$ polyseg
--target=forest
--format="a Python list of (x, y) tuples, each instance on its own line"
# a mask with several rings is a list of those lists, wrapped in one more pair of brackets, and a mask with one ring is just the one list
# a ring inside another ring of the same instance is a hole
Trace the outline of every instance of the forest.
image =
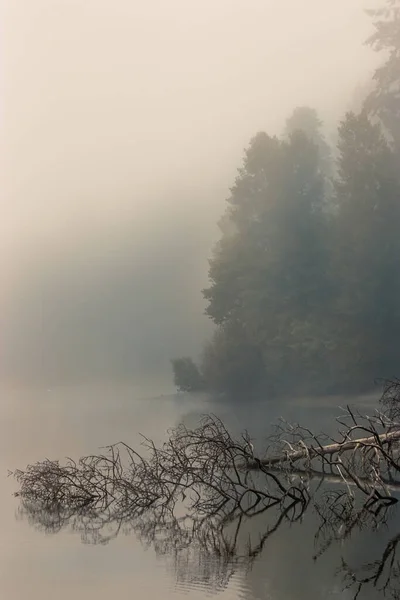
[(172, 359), (175, 385), (182, 391), (208, 390), (228, 393), (261, 392), (279, 396), (289, 394), (354, 393), (369, 390), (377, 379), (394, 377), (398, 372), (400, 319), (400, 1), (389, 0), (385, 9), (369, 11), (375, 29), (366, 43), (383, 58), (365, 88), (361, 104), (344, 115), (337, 128), (336, 144), (331, 147), (325, 139), (323, 123), (314, 107), (298, 106), (288, 118), (281, 136), (272, 136), (263, 131), (256, 133), (247, 147), (219, 224), (220, 236), (209, 262), (209, 285), (202, 292), (207, 304), (206, 313), (215, 325), (213, 336), (203, 349), (198, 364), (189, 357)]

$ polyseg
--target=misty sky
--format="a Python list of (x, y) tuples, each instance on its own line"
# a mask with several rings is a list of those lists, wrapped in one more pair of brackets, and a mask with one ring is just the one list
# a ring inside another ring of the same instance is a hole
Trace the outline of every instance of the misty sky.
[(49, 377), (55, 381), (132, 373), (166, 368), (172, 355), (194, 351), (211, 329), (204, 316), (200, 290), (205, 284), (208, 257), (217, 233), (215, 225), (250, 137), (260, 129), (279, 134), (285, 119), (296, 105), (315, 105), (331, 132), (339, 116), (350, 106), (356, 87), (368, 80), (377, 59), (363, 43), (371, 30), (371, 19), (362, 11), (374, 3), (363, 0), (71, 0), (0, 0), (2, 29), (3, 145), (3, 200), (0, 232), (2, 281), (0, 303), (2, 336), (1, 359), (3, 375), (18, 381)]

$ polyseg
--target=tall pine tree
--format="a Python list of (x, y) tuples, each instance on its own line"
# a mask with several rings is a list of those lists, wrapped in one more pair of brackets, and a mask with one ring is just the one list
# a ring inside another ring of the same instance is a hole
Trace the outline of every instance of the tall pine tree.
[(383, 52), (386, 58), (383, 64), (375, 71), (374, 78), (375, 86), (373, 90), (368, 96), (365, 103), (365, 108), (369, 115), (377, 117), (381, 123), (386, 134), (392, 143), (399, 158), (400, 156), (400, 0), (388, 0), (386, 8), (368, 11), (374, 18), (375, 33), (366, 41), (376, 52)]
[[(326, 305), (327, 289), (326, 266), (326, 219), (323, 213), (324, 179), (321, 170), (319, 148), (303, 131), (295, 130), (284, 142), (261, 133), (254, 137), (246, 151), (244, 164), (232, 189), (224, 222), (225, 230), (210, 262), (210, 287), (203, 293), (208, 302), (207, 313), (221, 329), (214, 339), (219, 348), (227, 348), (226, 336), (229, 336), (229, 344), (236, 345), (233, 338), (239, 335), (242, 348), (246, 347), (249, 354), (262, 357), (264, 376), (280, 389), (301, 371), (314, 371), (322, 354), (318, 345), (316, 321), (320, 321)], [(242, 360), (235, 364), (236, 380), (243, 366), (242, 378), (247, 379), (249, 361), (244, 360), (242, 351)], [(206, 351), (209, 358), (212, 354), (215, 365), (218, 352), (210, 346)], [(232, 227), (226, 227), (228, 220)]]
[(371, 384), (371, 378), (396, 374), (399, 355), (395, 342), (400, 332), (400, 238), (398, 234), (400, 227), (400, 191), (395, 166), (395, 158), (378, 124), (372, 124), (364, 111), (359, 116), (349, 112), (339, 128), (339, 164), (336, 197), (339, 210), (335, 243), (335, 273), (337, 277), (338, 291), (334, 311), (337, 317), (335, 361), (338, 379)]

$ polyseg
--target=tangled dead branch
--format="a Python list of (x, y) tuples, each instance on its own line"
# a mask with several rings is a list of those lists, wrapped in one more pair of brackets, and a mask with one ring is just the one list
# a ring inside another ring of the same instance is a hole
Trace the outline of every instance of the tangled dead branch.
[[(364, 415), (347, 407), (338, 419), (338, 430), (335, 437), (316, 433), (305, 427), (282, 422), (270, 438), (264, 455), (256, 455), (250, 437), (246, 432), (237, 439), (233, 438), (221, 420), (213, 416), (206, 416), (197, 429), (188, 429), (183, 424), (170, 431), (167, 441), (160, 447), (144, 436), (140, 453), (123, 442), (107, 447), (104, 453), (64, 462), (45, 460), (13, 473), (19, 484), (20, 514), (41, 530), (56, 532), (67, 526), (79, 532), (86, 543), (106, 543), (121, 533), (134, 532), (144, 544), (153, 546), (159, 554), (173, 555), (177, 574), (183, 551), (191, 553), (195, 564), (215, 565), (197, 576), (204, 580), (212, 580), (213, 587), (224, 587), (244, 555), (239, 550), (239, 538), (249, 519), (270, 517), (269, 525), (259, 527), (259, 540), (246, 546), (245, 558), (249, 562), (259, 555), (267, 541), (283, 522), (299, 520), (312, 502), (321, 523), (316, 536), (317, 548), (314, 558), (318, 559), (334, 542), (346, 540), (357, 529), (375, 530), (385, 521), (388, 512), (396, 502), (400, 488), (400, 380), (386, 383), (380, 405), (371, 415)], [(400, 566), (396, 555), (399, 539), (397, 534), (388, 544), (381, 557), (356, 570), (343, 560), (340, 570), (346, 588), (353, 590), (355, 599), (364, 587), (371, 586), (392, 598), (399, 598)], [(183, 568), (180, 577), (187, 577), (187, 568)]]
[(338, 428), (336, 438), (323, 434), (316, 434), (306, 427), (284, 423), (278, 426), (269, 450), (262, 459), (256, 459), (249, 464), (250, 468), (257, 468), (261, 465), (267, 469), (278, 469), (284, 472), (296, 473), (311, 477), (328, 477), (330, 481), (337, 481), (342, 483), (346, 492), (346, 500), (354, 500), (356, 487), (365, 499), (365, 507), (377, 510), (379, 505), (397, 502), (396, 492), (400, 491), (400, 381), (386, 383), (379, 408), (371, 415), (364, 415), (347, 407), (341, 416), (337, 418)]
[(358, 569), (352, 568), (346, 561), (342, 560), (342, 564), (339, 572), (342, 576), (344, 583), (344, 589), (351, 590), (354, 592), (353, 600), (357, 600), (363, 590), (369, 587), (374, 589), (375, 593), (379, 593), (385, 598), (393, 600), (399, 600), (400, 596), (400, 559), (398, 553), (398, 548), (400, 541), (400, 535), (399, 533), (390, 539), (380, 557), (375, 560), (363, 565)]
[(13, 473), (20, 485), (19, 496), (25, 501), (39, 503), (43, 508), (54, 507), (82, 512), (111, 510), (122, 518), (134, 510), (139, 513), (153, 508), (174, 514), (178, 506), (197, 518), (206, 518), (223, 514), (225, 519), (237, 514), (251, 515), (272, 505), (280, 505), (283, 511), (289, 503), (308, 503), (309, 478), (329, 476), (330, 480), (343, 483), (345, 492), (343, 500), (354, 502), (356, 488), (364, 497), (365, 507), (372, 510), (397, 500), (393, 491), (400, 487), (400, 413), (399, 409), (400, 381), (386, 383), (380, 406), (372, 415), (363, 415), (348, 408), (338, 420), (338, 432), (335, 439), (323, 434), (317, 435), (306, 427), (282, 423), (270, 439), (265, 456), (256, 456), (247, 431), (238, 439), (233, 438), (221, 420), (213, 416), (206, 416), (198, 428), (189, 430), (182, 424), (170, 431), (168, 440), (159, 448), (147, 437), (142, 440), (143, 455), (124, 443), (109, 446), (104, 454), (87, 456), (76, 462), (70, 458), (63, 465), (56, 461), (45, 460)]
[[(200, 576), (211, 581), (214, 588), (224, 587), (244, 557), (249, 561), (255, 560), (263, 548), (268, 538), (276, 532), (283, 521), (297, 521), (309, 504), (310, 497), (305, 484), (295, 486), (285, 474), (269, 472), (262, 467), (259, 472), (242, 467), (254, 458), (250, 437), (246, 434), (235, 440), (217, 417), (206, 417), (198, 429), (190, 430), (182, 425), (171, 431), (167, 442), (159, 447), (145, 437), (142, 442), (143, 456), (125, 444), (121, 443), (108, 447), (105, 454), (84, 457), (77, 462), (70, 459), (63, 465), (56, 461), (46, 460), (14, 473), (20, 485), (18, 495), (21, 501), (20, 514), (36, 527), (47, 532), (57, 532), (67, 527), (80, 533), (83, 541), (90, 543), (106, 543), (122, 532), (133, 532), (145, 545), (152, 545), (158, 554), (175, 556), (175, 569), (178, 573), (182, 551), (191, 552), (195, 565), (208, 565), (208, 570)], [(267, 514), (271, 514), (271, 522), (254, 543), (247, 545), (245, 555), (238, 551), (239, 535), (247, 519)], [(180, 580), (187, 575), (187, 568), (180, 573)], [(209, 561), (211, 556), (220, 560)]]
[[(80, 512), (58, 508), (44, 510), (35, 503), (30, 504), (25, 501), (20, 509), (20, 518), (27, 518), (33, 526), (47, 533), (55, 533), (67, 528), (80, 534), (83, 542), (93, 544), (105, 544), (121, 534), (134, 534), (146, 548), (152, 547), (158, 556), (166, 557), (170, 561), (178, 582), (187, 584), (188, 580), (209, 586), (215, 591), (221, 591), (226, 587), (234, 574), (243, 569), (248, 570), (270, 541), (285, 523), (293, 523), (301, 520), (309, 505), (296, 504), (288, 505), (282, 512), (279, 506), (269, 506), (250, 517), (240, 513), (226, 520), (220, 519), (221, 515), (204, 519), (189, 519), (185, 516), (177, 518), (161, 509), (150, 509), (138, 515), (135, 510), (121, 518), (114, 514), (112, 507), (106, 512)], [(395, 535), (373, 561), (354, 567), (343, 559), (336, 573), (341, 577), (343, 589), (353, 590), (355, 600), (364, 588), (372, 587), (385, 596), (394, 600), (399, 598), (399, 562), (396, 554), (400, 535)], [(325, 503), (315, 505), (320, 517), (320, 526), (315, 536), (315, 540), (318, 550), (314, 557), (316, 561), (336, 542), (346, 540), (359, 530), (376, 530), (388, 522), (389, 515), (387, 506), (377, 515), (363, 507), (354, 512), (351, 502), (345, 508), (340, 501), (332, 512)], [(335, 499), (340, 498), (340, 492), (335, 492)]]
[(238, 513), (251, 515), (272, 505), (281, 505), (283, 509), (290, 503), (308, 503), (308, 495), (306, 485), (293, 486), (289, 481), (260, 464), (260, 470), (265, 480), (259, 484), (259, 475), (246, 467), (254, 458), (251, 442), (247, 434), (236, 441), (229, 433), (221, 420), (215, 417), (206, 417), (199, 428), (190, 431), (183, 424), (171, 431), (168, 441), (158, 448), (151, 440), (143, 438), (144, 457), (124, 442), (109, 446), (105, 454), (84, 457), (77, 462), (71, 459), (62, 465), (57, 461), (46, 460), (27, 467), (26, 471), (15, 471), (15, 476), (20, 485), (19, 495), (23, 501), (40, 505), (43, 509), (52, 508), (74, 510), (83, 513), (91, 511), (105, 512), (112, 508), (113, 514), (123, 518), (127, 514), (139, 514), (146, 510), (154, 509), (173, 514), (177, 508), (203, 519), (223, 514), (225, 521)]

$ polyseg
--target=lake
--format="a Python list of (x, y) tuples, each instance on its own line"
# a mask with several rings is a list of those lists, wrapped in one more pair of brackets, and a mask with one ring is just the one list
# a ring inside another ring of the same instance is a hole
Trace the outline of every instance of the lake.
[[(211, 402), (208, 398), (177, 395), (152, 397), (134, 386), (104, 385), (60, 388), (47, 390), (17, 390), (3, 389), (0, 426), (0, 457), (2, 482), (0, 596), (8, 600), (35, 600), (83, 598), (87, 600), (108, 600), (113, 597), (123, 598), (176, 599), (184, 596), (191, 600), (217, 596), (225, 599), (312, 600), (322, 598), (354, 598), (357, 588), (353, 586), (345, 591), (343, 573), (337, 573), (343, 558), (354, 568), (375, 561), (384, 553), (387, 543), (400, 529), (400, 522), (395, 511), (388, 524), (375, 532), (367, 530), (357, 533), (344, 543), (335, 542), (315, 561), (313, 557), (320, 547), (315, 539), (319, 519), (313, 510), (309, 510), (295, 523), (285, 521), (274, 531), (278, 514), (264, 515), (246, 524), (238, 543), (238, 555), (227, 560), (202, 552), (195, 543), (178, 549), (171, 543), (150, 543), (136, 531), (122, 533), (104, 544), (68, 527), (56, 534), (45, 534), (18, 513), (19, 501), (12, 494), (18, 487), (13, 478), (7, 477), (7, 469), (24, 468), (29, 463), (44, 459), (78, 458), (82, 455), (99, 451), (100, 447), (120, 441), (136, 444), (140, 432), (160, 443), (166, 437), (168, 429), (183, 421), (190, 427), (197, 425), (202, 414), (211, 412), (220, 416), (234, 433), (247, 428), (260, 444), (280, 415), (290, 420), (300, 420), (316, 429), (332, 430), (333, 417), (341, 411), (336, 407), (350, 401), (369, 410), (380, 393), (360, 398), (332, 398), (309, 401), (242, 403)], [(380, 593), (368, 582), (361, 587), (359, 598), (380, 598)], [(267, 531), (273, 529), (251, 558), (246, 554), (249, 544), (255, 549)]]

